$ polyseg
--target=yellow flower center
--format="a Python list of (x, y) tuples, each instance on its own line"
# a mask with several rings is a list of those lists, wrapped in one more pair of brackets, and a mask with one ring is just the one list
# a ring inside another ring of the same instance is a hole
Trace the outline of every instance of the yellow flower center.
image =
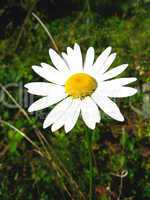
[(69, 77), (65, 84), (65, 88), (66, 92), (68, 95), (73, 97), (74, 98), (83, 98), (92, 94), (95, 90), (97, 86), (97, 83), (95, 79), (89, 75), (85, 73), (76, 73)]

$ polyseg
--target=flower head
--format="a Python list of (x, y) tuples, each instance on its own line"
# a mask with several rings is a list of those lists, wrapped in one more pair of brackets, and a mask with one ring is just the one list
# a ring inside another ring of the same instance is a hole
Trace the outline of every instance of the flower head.
[(117, 105), (110, 99), (114, 97), (118, 98), (122, 97), (126, 97), (134, 95), (137, 91), (136, 89), (126, 86), (128, 84), (136, 81), (136, 78), (124, 78), (112, 79), (120, 74), (126, 69), (128, 65), (124, 64), (116, 67), (107, 71), (115, 59), (116, 57), (116, 53), (111, 53), (111, 47), (106, 48), (94, 62), (94, 48), (90, 47), (87, 51), (86, 56), (84, 62), (82, 56), (80, 48), (78, 44), (74, 44), (74, 48), (67, 47), (67, 53), (62, 53), (62, 56), (59, 55), (52, 49), (49, 50), (49, 54), (51, 59), (54, 66), (45, 63), (41, 63), (41, 66), (33, 66), (32, 69), (39, 75), (43, 78), (49, 82), (34, 82), (26, 84), (25, 86), (30, 94), (42, 96), (42, 98), (34, 102), (29, 108), (29, 112), (37, 111), (55, 105), (55, 106), (47, 116), (44, 122), (43, 127), (44, 128), (51, 126), (51, 130), (55, 131), (64, 126), (66, 132), (69, 132), (75, 125), (80, 114), (80, 112), (85, 123), (89, 128), (94, 129), (97, 123), (99, 123), (101, 119), (100, 110), (104, 111), (108, 115), (112, 118), (118, 121), (124, 121), (124, 118), (119, 109)]

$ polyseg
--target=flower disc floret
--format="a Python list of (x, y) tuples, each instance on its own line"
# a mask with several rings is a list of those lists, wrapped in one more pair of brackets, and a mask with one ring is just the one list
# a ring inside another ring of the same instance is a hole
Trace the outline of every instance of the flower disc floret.
[(76, 73), (69, 77), (65, 84), (65, 87), (66, 93), (70, 96), (74, 98), (83, 98), (92, 94), (95, 90), (97, 86), (97, 83), (95, 79), (91, 76), (85, 73)]

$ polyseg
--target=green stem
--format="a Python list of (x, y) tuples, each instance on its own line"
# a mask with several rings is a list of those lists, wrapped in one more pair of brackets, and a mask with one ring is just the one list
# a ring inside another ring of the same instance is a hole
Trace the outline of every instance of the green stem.
[(92, 200), (93, 192), (93, 166), (92, 151), (92, 132), (90, 131), (87, 132), (88, 136), (87, 134), (88, 141), (87, 139), (88, 143), (88, 147), (89, 161), (89, 169), (90, 173), (89, 182), (89, 200)]

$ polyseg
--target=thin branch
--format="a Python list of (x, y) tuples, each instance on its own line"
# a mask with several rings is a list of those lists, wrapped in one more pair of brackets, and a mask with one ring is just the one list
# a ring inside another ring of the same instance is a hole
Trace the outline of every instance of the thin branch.
[(122, 199), (121, 198), (123, 187), (123, 179), (128, 175), (128, 171), (127, 170), (123, 170), (123, 171), (120, 172), (122, 173), (116, 173), (118, 174), (110, 173), (114, 176), (120, 178), (119, 192), (117, 199), (118, 200)]
[(39, 0), (35, 0), (33, 4), (31, 5), (29, 10), (25, 18), (19, 33), (18, 37), (16, 41), (16, 44), (14, 50), (15, 52), (17, 48), (19, 44), (19, 43), (24, 31), (25, 27), (30, 16), (35, 6), (38, 1)]
[(127, 170), (123, 170), (120, 175), (120, 181), (119, 194), (117, 200), (120, 200), (122, 194), (123, 184), (123, 179), (127, 176), (128, 172)]
[[(1, 119), (0, 118), (0, 123), (7, 126), (12, 129), (16, 132), (20, 134), (22, 136), (32, 145), (33, 145), (34, 148), (35, 146), (35, 151), (44, 158), (45, 158), (44, 153), (42, 153), (38, 145), (35, 144), (37, 143), (35, 143), (25, 134), (14, 126), (8, 122)], [(61, 180), (62, 180), (61, 176), (63, 173), (62, 171), (56, 164), (52, 159), (53, 158), (49, 155), (46, 156), (46, 157), (50, 163), (56, 171), (58, 176), (60, 179)], [(65, 184), (61, 181), (60, 181), (65, 191), (66, 191), (70, 198), (72, 197), (71, 194)]]
[[(44, 136), (41, 132), (36, 126), (31, 123), (30, 116), (28, 114), (14, 98), (6, 88), (0, 84), (0, 86), (2, 89), (14, 103), (22, 113), (27, 119), (32, 126), (34, 130), (36, 135), (45, 151), (47, 159), (51, 162), (54, 157), (57, 162), (58, 162), (59, 166), (53, 161), (53, 166), (58, 169), (59, 172), (63, 175), (63, 174), (67, 176), (69, 176), (68, 177), (70, 181), (78, 191), (80, 195), (84, 200), (86, 199), (84, 195), (80, 189), (78, 184), (74, 179), (70, 173), (65, 167), (62, 162), (56, 154), (52, 149), (49, 144), (45, 137)], [(17, 131), (18, 129), (15, 127), (14, 127), (7, 122), (3, 121), (5, 124), (6, 125), (12, 128)], [(37, 152), (43, 157), (44, 157), (44, 154), (41, 154), (41, 150), (40, 152), (39, 148)], [(32, 142), (29, 137), (27, 140), (33, 145), (31, 142)], [(22, 132), (18, 132), (23, 134), (22, 135), (22, 136), (26, 136), (25, 139), (27, 136)], [(0, 120), (1, 121), (2, 123), (2, 120)], [(46, 146), (47, 144), (47, 148)]]
[(22, 113), (27, 119), (27, 120), (31, 122), (30, 118), (26, 111), (21, 107), (23, 106), (20, 106), (20, 105), (10, 93), (1, 83), (0, 85), (1, 89), (5, 92), (12, 101), (19, 109)]
[(25, 134), (14, 126), (8, 122), (1, 119), (0, 118), (0, 123), (5, 125), (9, 127), (21, 135), (31, 144), (39, 151), (39, 149), (38, 145), (35, 144), (37, 143), (35, 143)]
[(45, 31), (50, 39), (56, 51), (59, 52), (59, 50), (53, 37), (47, 28), (39, 17), (33, 12), (32, 13), (33, 17), (36, 19)]

